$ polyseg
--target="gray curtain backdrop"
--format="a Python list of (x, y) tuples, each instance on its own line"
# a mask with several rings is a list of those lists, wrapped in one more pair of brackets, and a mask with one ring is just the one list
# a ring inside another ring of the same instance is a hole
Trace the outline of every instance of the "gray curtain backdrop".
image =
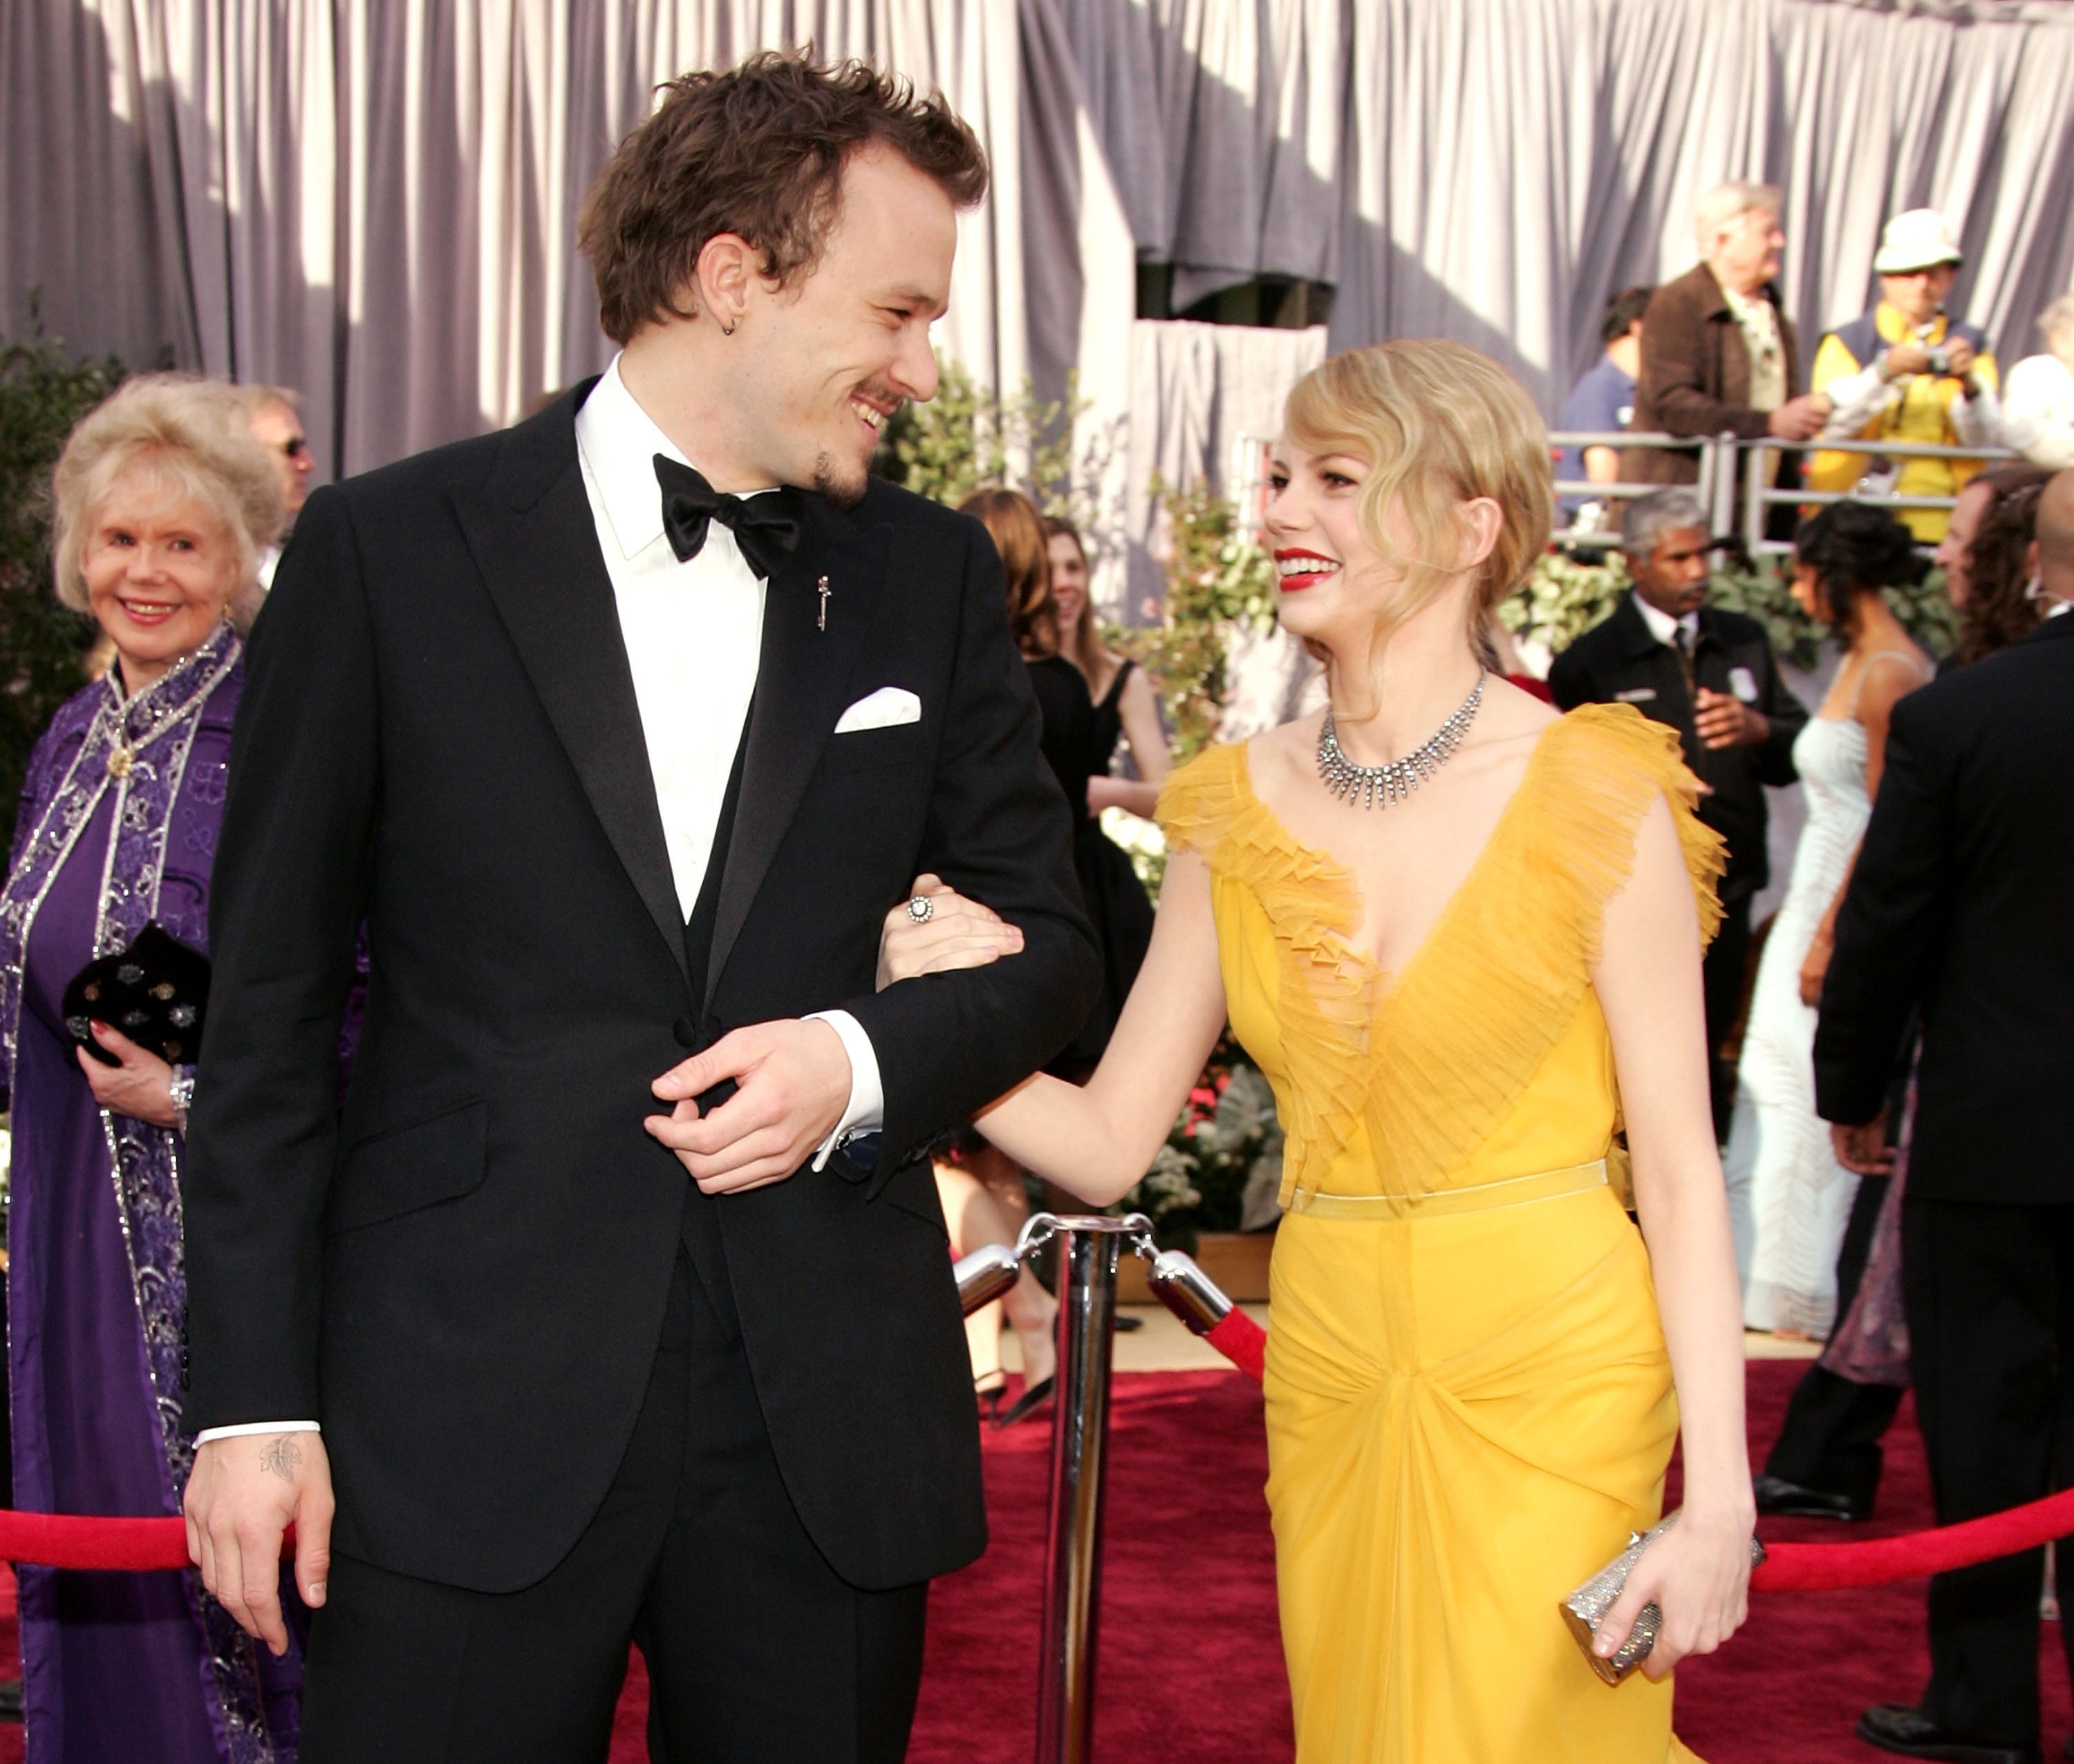
[[(1280, 431), (1283, 405), (1295, 382), (1325, 357), (1324, 328), (1298, 330), (1139, 320), (1130, 328), (1127, 482), (1142, 491), (1155, 478), (1175, 489), (1206, 478), (1237, 493), (1226, 479), (1235, 444), (1247, 436), (1271, 440)], [(1137, 623), (1154, 617), (1161, 593), (1164, 548), (1156, 505), (1148, 494), (1131, 500), (1126, 512), (1128, 618)]]
[(2074, 271), (2074, 7), (2061, 3), (1849, 3), (1838, 0), (1057, 0), (1076, 49), (1086, 93), (1142, 254), (1175, 264), (1175, 302), (1266, 272), (1334, 283), (1333, 349), (1403, 335), (1449, 336), (1484, 347), (1516, 369), (1550, 413), (1596, 352), (1602, 300), (1620, 285), (1667, 279), (1696, 261), (1689, 211), (1701, 190), (1733, 176), (1771, 182), (1786, 191), (1787, 307), (1812, 336), (1865, 309), (1879, 225), (1904, 208), (1936, 205), (1960, 225), (1968, 257), (1954, 308), (1987, 329), (2006, 360), (2035, 351), (2031, 320)]
[(519, 417), (539, 398), (609, 360), (573, 230), (582, 195), (617, 139), (648, 112), (655, 86), (686, 69), (729, 65), (757, 48), (814, 42), (826, 56), (861, 56), (943, 89), (985, 142), (995, 175), (989, 202), (965, 221), (941, 346), (990, 386), (1013, 388), (1027, 374), (1054, 395), (1076, 361), (1111, 430), (1122, 420), (1134, 275), (1131, 238), (1079, 96), (1071, 49), (1047, 0), (6, 0), (0, 17), (0, 328), (22, 335), (30, 289), (39, 287), (43, 324), (79, 348), (300, 388), (326, 472), (353, 472)]
[(2031, 320), (2074, 267), (2074, 6), (2056, 0), (5, 0), (0, 6), (0, 329), (20, 336), (35, 287), (45, 327), (80, 348), (300, 387), (325, 473), (357, 470), (514, 419), (609, 357), (572, 237), (580, 197), (612, 145), (675, 73), (812, 39), (826, 56), (866, 56), (943, 89), (978, 130), (994, 162), (994, 194), (966, 223), (941, 346), (991, 385), (1057, 393), (1074, 365), (1090, 410), (1083, 474), (1105, 538), (1097, 597), (1122, 609), (1131, 545), (1147, 534), (1144, 464), (1222, 471), (1203, 413), (1276, 405), (1314, 345), (1134, 333), (1134, 257), (1173, 262), (1182, 300), (1265, 271), (1332, 283), (1332, 347), (1408, 334), (1457, 337), (1509, 362), (1550, 411), (1594, 353), (1605, 293), (1688, 266), (1692, 199), (1726, 176), (1761, 176), (1787, 192), (1787, 305), (1811, 333), (1862, 310), (1881, 220), (1927, 201), (1960, 221), (1969, 258), (1953, 303), (2013, 357), (2031, 350)]

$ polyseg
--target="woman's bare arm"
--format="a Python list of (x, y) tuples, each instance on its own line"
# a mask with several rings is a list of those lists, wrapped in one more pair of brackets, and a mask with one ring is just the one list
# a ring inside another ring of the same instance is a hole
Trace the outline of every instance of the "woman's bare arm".
[(977, 1118), (979, 1131), (1017, 1162), (1094, 1204), (1105, 1206), (1122, 1197), (1143, 1177), (1225, 1026), (1225, 1010), (1207, 865), (1193, 853), (1176, 852), (1167, 862), (1151, 947), (1104, 1058), (1085, 1089), (1041, 1074), (1027, 1081)]
[(1155, 788), (1163, 783), (1173, 767), (1151, 681), (1142, 667), (1134, 667), (1125, 683), (1119, 706), (1120, 720), (1139, 777)]
[(1171, 760), (1151, 684), (1142, 668), (1134, 667), (1125, 680), (1119, 705), (1120, 721), (1139, 776), (1136, 780), (1099, 775), (1090, 779), (1089, 797), (1091, 812), (1097, 815), (1112, 805), (1147, 820), (1154, 817), (1159, 789), (1171, 770)]
[[(1896, 666), (1875, 667), (1884, 659), (1902, 663), (1909, 659), (1895, 651), (1884, 651), (1868, 659), (1865, 676), (1858, 694), (1856, 715), (1866, 737), (1865, 789), (1869, 800), (1875, 800), (1884, 769), (1884, 752), (1892, 709), (1898, 700), (1924, 683), (1919, 671)], [(1799, 988), (1803, 1002), (1813, 1008), (1820, 1004), (1822, 984), (1833, 946), (1835, 925), (1855, 869), (1857, 853), (1855, 847), (1836, 891), (1817, 927), (1801, 970)]]
[(1601, 954), (1592, 977), (1609, 1029), (1634, 1167), (1637, 1208), (1652, 1262), (1657, 1301), (1679, 1403), (1685, 1464), (1685, 1504), (1679, 1529), (1646, 1557), (1601, 1638), (1617, 1646), (1641, 1605), (1657, 1597), (1666, 1611), (1665, 1630), (1650, 1667), (1660, 1673), (1684, 1653), (1711, 1651), (1743, 1621), (1754, 1516), (1744, 1425), (1744, 1353), (1741, 1303), (1725, 1192), (1711, 1113), (1697, 916), (1691, 882), (1667, 804), (1658, 800), (1639, 829), (1634, 873), (1605, 910)]

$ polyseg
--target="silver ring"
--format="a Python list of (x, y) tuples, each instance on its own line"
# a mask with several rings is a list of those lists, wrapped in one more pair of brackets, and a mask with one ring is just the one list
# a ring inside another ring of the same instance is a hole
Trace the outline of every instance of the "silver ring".
[(933, 900), (923, 895), (918, 894), (911, 898), (907, 905), (906, 911), (911, 922), (918, 924), (926, 923), (933, 918), (935, 909)]

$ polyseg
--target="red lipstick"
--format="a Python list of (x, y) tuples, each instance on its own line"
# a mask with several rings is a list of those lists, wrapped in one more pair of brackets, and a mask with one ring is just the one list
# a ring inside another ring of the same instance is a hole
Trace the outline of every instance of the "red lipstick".
[(1278, 548), (1271, 555), (1277, 568), (1279, 589), (1285, 593), (1299, 592), (1315, 585), (1339, 569), (1339, 561), (1304, 547)]

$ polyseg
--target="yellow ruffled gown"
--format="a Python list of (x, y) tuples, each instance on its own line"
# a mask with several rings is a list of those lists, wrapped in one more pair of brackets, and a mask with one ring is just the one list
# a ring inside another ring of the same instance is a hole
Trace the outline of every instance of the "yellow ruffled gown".
[(1601, 1174), (1619, 1110), (1609, 1035), (1589, 977), (1605, 906), (1628, 877), (1642, 817), (1659, 796), (1670, 801), (1708, 936), (1717, 924), (1720, 843), (1692, 813), (1697, 791), (1671, 732), (1620, 706), (1580, 708), (1547, 729), (1485, 849), (1426, 942), (1393, 981), (1349, 944), (1361, 913), (1352, 874), (1295, 841), (1253, 792), (1243, 746), (1212, 748), (1171, 779), (1159, 808), (1169, 842), (1208, 861), (1231, 1027), (1274, 1086), (1287, 1136), (1284, 1216), (1275, 1247), (1265, 1394), (1281, 1617), (1302, 1764), (1658, 1764), (1692, 1757), (1671, 1734), (1672, 1687), (1634, 1675), (1617, 1688), (1596, 1677), (1559, 1617), (1559, 1601), (1658, 1518), (1678, 1415), (1644, 1242)]

